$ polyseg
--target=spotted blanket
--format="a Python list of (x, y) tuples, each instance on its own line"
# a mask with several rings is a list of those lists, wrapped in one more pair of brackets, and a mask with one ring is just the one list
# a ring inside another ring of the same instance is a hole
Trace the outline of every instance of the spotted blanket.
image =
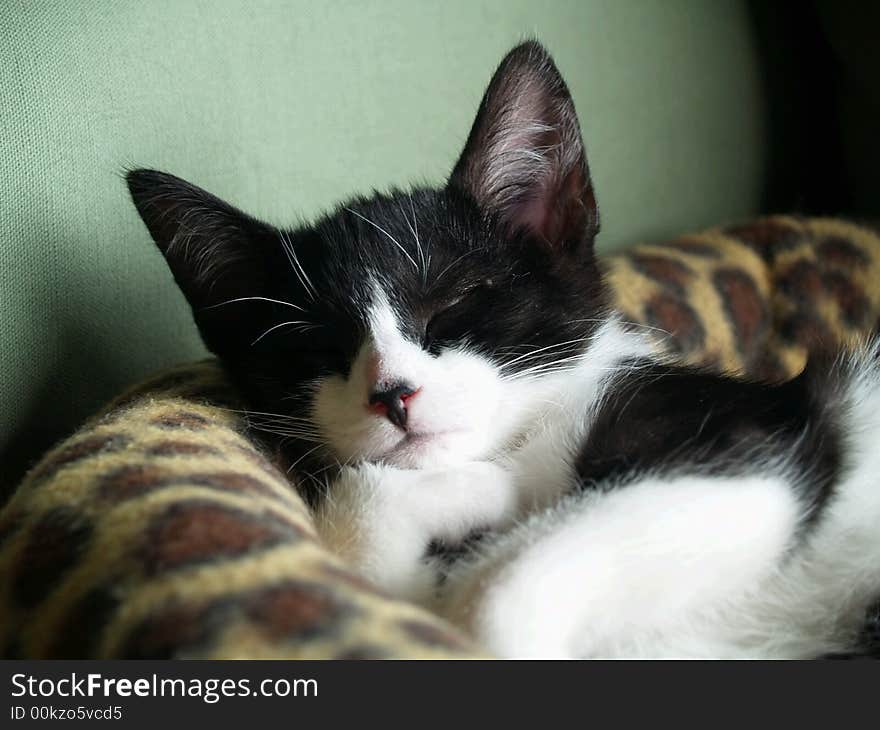
[[(250, 436), (237, 399), (214, 360), (171, 369), (121, 396), (50, 452), (33, 468), (0, 514), (0, 656), (39, 658), (295, 658), (470, 657), (481, 651), (443, 621), (412, 605), (389, 598), (361, 580), (318, 542), (307, 508), (272, 460), (271, 452)], [(739, 226), (714, 229), (663, 243), (641, 245), (603, 261), (619, 307), (628, 319), (655, 335), (658, 347), (678, 360), (754, 378), (778, 380), (798, 373), (812, 348), (844, 345), (876, 329), (880, 312), (880, 238), (870, 230), (840, 221), (774, 217)]]

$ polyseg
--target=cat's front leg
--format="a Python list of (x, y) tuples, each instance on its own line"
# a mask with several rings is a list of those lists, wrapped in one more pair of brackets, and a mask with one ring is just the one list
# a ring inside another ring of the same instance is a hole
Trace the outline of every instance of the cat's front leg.
[(454, 545), (477, 529), (498, 527), (513, 517), (516, 507), (513, 483), (508, 474), (498, 466), (485, 462), (473, 462), (447, 469), (407, 470), (371, 464), (345, 468), (331, 487), (327, 498), (315, 513), (318, 531), (327, 546), (346, 560), (366, 578), (395, 596), (421, 602), (429, 601), (437, 583), (439, 566), (425, 555), (429, 545), (435, 540)]

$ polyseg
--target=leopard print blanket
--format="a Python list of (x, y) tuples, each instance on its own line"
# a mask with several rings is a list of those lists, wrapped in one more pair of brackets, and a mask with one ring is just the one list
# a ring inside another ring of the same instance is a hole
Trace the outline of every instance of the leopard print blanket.
[[(238, 402), (215, 361), (206, 361), (173, 369), (130, 390), (47, 454), (30, 472), (0, 514), (0, 656), (8, 658), (448, 658), (480, 656), (480, 649), (443, 621), (412, 605), (389, 598), (362, 581), (318, 542), (307, 508), (265, 450), (250, 436)], [(655, 335), (659, 348), (678, 360), (761, 379), (779, 380), (798, 373), (812, 348), (849, 343), (876, 329), (880, 307), (880, 237), (865, 228), (841, 221), (772, 217), (745, 225), (714, 229), (663, 243), (638, 246), (603, 262), (621, 311)]]

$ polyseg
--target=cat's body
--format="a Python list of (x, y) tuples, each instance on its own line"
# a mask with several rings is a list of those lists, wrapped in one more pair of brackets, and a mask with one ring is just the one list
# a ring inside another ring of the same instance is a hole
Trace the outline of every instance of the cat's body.
[(880, 371), (875, 353), (811, 367), (799, 379), (777, 386), (746, 383), (658, 362), (648, 339), (609, 310), (592, 248), (599, 221), (572, 100), (547, 53), (530, 42), (511, 51), (492, 80), (461, 158), (445, 188), (357, 200), (311, 227), (288, 232), (260, 223), (177, 178), (148, 171), (131, 172), (128, 181), (136, 204), (193, 308), (202, 335), (249, 399), (254, 425), (282, 437), (282, 451), (314, 509), (321, 537), (369, 578), (394, 595), (424, 602), (470, 631), (491, 650), (506, 656), (812, 656), (856, 650), (866, 610), (880, 595)]

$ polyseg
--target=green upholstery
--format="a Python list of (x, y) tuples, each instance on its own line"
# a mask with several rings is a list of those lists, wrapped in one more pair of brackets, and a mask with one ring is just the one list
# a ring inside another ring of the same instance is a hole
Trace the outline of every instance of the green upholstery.
[(8, 488), (39, 453), (127, 383), (165, 365), (197, 358), (202, 352), (185, 304), (127, 199), (120, 173), (128, 166), (155, 166), (183, 176), (276, 223), (294, 223), (357, 191), (415, 181), (441, 181), (455, 160), (488, 77), (505, 51), (523, 36), (536, 35), (550, 47), (571, 85), (584, 126), (603, 216), (602, 249), (749, 215), (757, 211), (762, 171), (764, 118), (756, 56), (745, 2), (692, 2), (479, 0), (351, 2), (174, 0), (139, 2), (8, 0), (0, 5), (0, 486)]

